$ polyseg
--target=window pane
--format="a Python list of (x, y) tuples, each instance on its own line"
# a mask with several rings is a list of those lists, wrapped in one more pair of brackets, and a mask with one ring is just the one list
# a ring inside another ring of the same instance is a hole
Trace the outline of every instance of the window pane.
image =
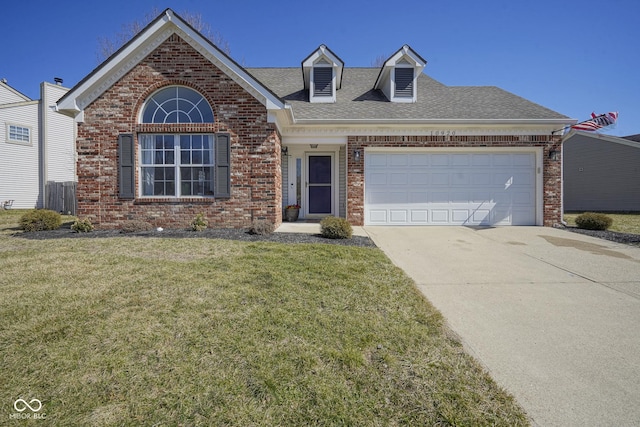
[(175, 152), (173, 151), (166, 151), (165, 154), (165, 164), (172, 164), (176, 163), (174, 161)]
[(198, 151), (193, 151), (192, 154), (192, 163), (195, 164), (202, 164), (202, 151)]
[(214, 123), (213, 112), (209, 104), (201, 94), (194, 90), (187, 87), (177, 86), (171, 86), (154, 93), (146, 103), (143, 111), (142, 118), (142, 123)]
[(190, 164), (190, 151), (184, 150), (182, 150), (181, 153), (181, 164)]

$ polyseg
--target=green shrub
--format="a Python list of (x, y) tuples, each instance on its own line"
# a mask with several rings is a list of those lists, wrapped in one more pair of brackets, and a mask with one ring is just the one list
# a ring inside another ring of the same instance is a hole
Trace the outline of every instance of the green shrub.
[(196, 216), (191, 223), (191, 230), (194, 231), (201, 231), (205, 230), (208, 226), (208, 223), (203, 213), (201, 213), (196, 215)]
[(575, 222), (578, 228), (592, 230), (606, 230), (612, 225), (613, 221), (609, 216), (600, 213), (586, 212), (576, 217)]
[(321, 236), (332, 239), (348, 239), (352, 237), (352, 227), (346, 219), (332, 216), (328, 216), (323, 219), (320, 224), (321, 228)]
[(77, 232), (80, 233), (86, 232), (90, 232), (94, 230), (94, 227), (89, 218), (82, 220), (79, 219), (74, 222), (71, 227), (72, 230)]
[(149, 231), (153, 229), (153, 226), (149, 223), (145, 221), (141, 220), (129, 220), (124, 223), (121, 230), (124, 233), (132, 233), (145, 231)]
[(55, 211), (43, 209), (34, 209), (23, 214), (20, 220), (20, 226), (24, 231), (31, 232), (47, 230), (54, 230), (60, 227), (62, 223), (61, 215)]
[(268, 235), (272, 234), (275, 230), (274, 224), (266, 220), (254, 220), (249, 230), (249, 234), (264, 235)]

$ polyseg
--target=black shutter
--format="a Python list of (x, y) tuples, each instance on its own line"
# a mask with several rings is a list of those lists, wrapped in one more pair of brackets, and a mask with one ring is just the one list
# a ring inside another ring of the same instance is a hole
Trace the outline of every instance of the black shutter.
[(314, 91), (313, 95), (316, 96), (331, 97), (333, 94), (332, 88), (333, 72), (332, 68), (328, 67), (314, 67)]
[(118, 141), (119, 151), (119, 197), (123, 199), (131, 199), (135, 198), (135, 171), (134, 140), (132, 134), (121, 134)]
[(406, 97), (413, 98), (413, 90), (414, 72), (413, 68), (395, 68), (395, 97)]
[(227, 198), (231, 197), (230, 190), (230, 134), (216, 134), (215, 149), (215, 166), (214, 189), (214, 197), (223, 198)]

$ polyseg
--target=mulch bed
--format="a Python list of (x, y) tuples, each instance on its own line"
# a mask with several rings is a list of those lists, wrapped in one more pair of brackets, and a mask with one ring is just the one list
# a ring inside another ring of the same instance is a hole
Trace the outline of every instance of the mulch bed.
[(588, 230), (575, 227), (571, 227), (567, 226), (562, 228), (571, 232), (577, 233), (615, 242), (620, 243), (637, 246), (640, 246), (640, 235), (634, 234), (616, 232), (612, 231)]
[[(119, 230), (99, 230), (87, 233), (77, 233), (64, 226), (58, 230), (34, 232), (16, 232), (13, 236), (27, 239), (40, 240), (63, 238), (98, 238), (121, 237), (206, 238), (247, 241), (252, 242), (306, 243), (338, 244), (347, 246), (376, 247), (375, 243), (368, 237), (360, 236), (354, 236), (350, 239), (332, 239), (324, 238), (319, 234), (297, 233), (273, 233), (269, 235), (260, 235), (252, 234), (242, 229), (208, 229), (197, 232), (186, 230), (177, 230), (149, 231), (130, 233), (124, 233)], [(567, 231), (586, 235), (619, 243), (636, 246), (640, 246), (640, 235), (610, 231), (587, 230), (568, 226), (559, 228)]]
[(19, 232), (12, 235), (16, 237), (35, 240), (41, 240), (63, 238), (99, 238), (122, 237), (179, 238), (205, 238), (246, 241), (251, 242), (305, 243), (338, 244), (336, 245), (367, 247), (377, 247), (369, 237), (354, 236), (350, 239), (331, 239), (323, 237), (319, 234), (297, 233), (273, 233), (269, 235), (262, 235), (252, 234), (242, 229), (208, 229), (201, 231), (179, 230), (147, 231), (128, 233), (124, 233), (119, 230), (97, 230), (86, 233), (77, 233), (68, 228), (64, 227), (56, 230), (32, 232)]

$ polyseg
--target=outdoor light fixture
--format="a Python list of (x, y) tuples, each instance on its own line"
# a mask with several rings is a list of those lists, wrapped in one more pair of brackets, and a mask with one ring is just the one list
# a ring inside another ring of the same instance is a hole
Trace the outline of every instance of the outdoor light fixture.
[(355, 161), (360, 161), (361, 155), (361, 154), (360, 150), (354, 150), (353, 154)]
[(314, 149), (318, 147), (318, 144), (310, 144), (310, 146), (313, 150)]
[(560, 159), (560, 155), (559, 151), (555, 150), (551, 150), (549, 153), (549, 159), (553, 161), (557, 161)]
[(281, 147), (281, 154), (286, 155), (288, 155), (288, 146), (286, 147)]

